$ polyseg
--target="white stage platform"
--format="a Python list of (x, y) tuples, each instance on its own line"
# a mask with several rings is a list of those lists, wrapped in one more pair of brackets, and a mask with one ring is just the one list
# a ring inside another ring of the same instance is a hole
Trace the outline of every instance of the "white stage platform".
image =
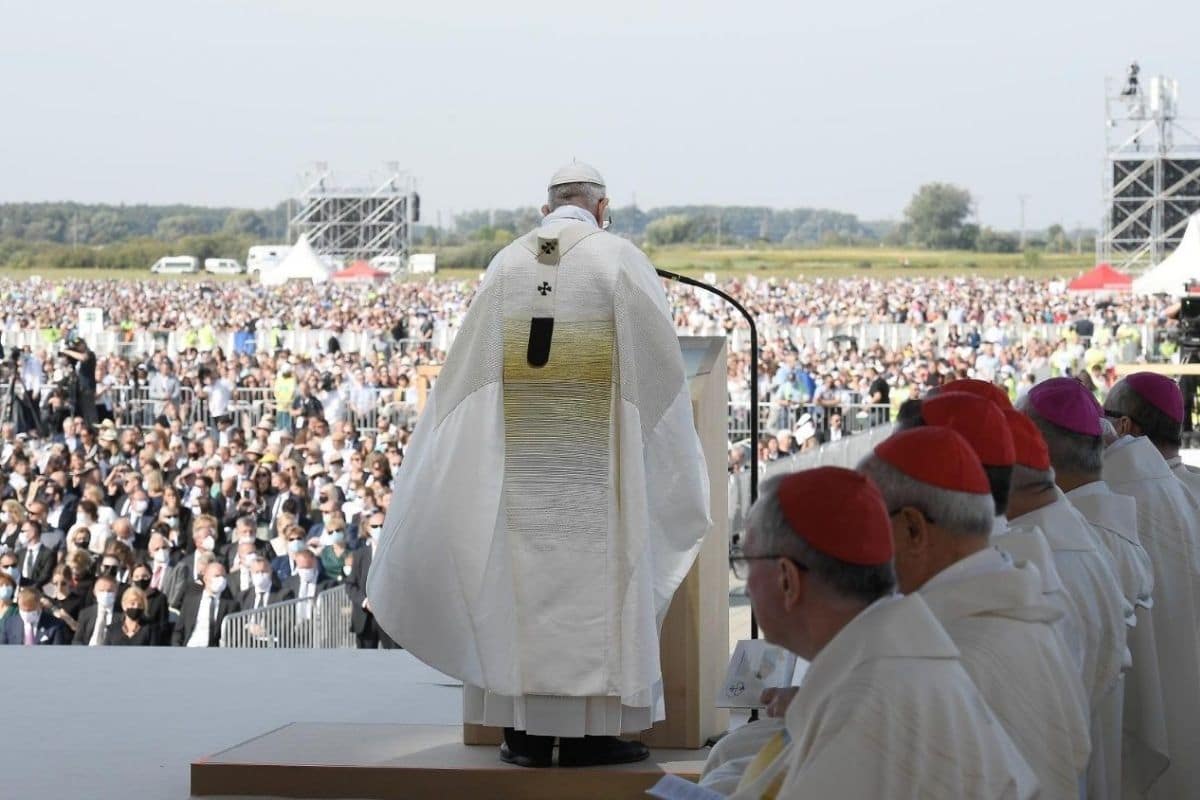
[(68, 794), (100, 800), (184, 800), (189, 797), (189, 764), (194, 760), (292, 723), (349, 723), (453, 725), (461, 724), (461, 690), (457, 682), (427, 667), (404, 651), (308, 650), (239, 650), (166, 648), (0, 647), (0, 672), (6, 684), (3, 718), (8, 722), (0, 759), (4, 797), (56, 798)]

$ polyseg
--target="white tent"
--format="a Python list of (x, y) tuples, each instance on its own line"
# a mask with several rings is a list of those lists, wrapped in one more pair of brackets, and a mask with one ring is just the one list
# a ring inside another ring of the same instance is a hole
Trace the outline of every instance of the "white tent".
[(262, 284), (268, 286), (280, 286), (291, 280), (310, 280), (314, 283), (321, 283), (328, 280), (333, 270), (324, 263), (313, 249), (306, 235), (302, 235), (283, 260), (261, 270), (260, 279)]
[(1178, 297), (1185, 294), (1185, 285), (1191, 282), (1200, 280), (1200, 211), (1190, 217), (1184, 234), (1178, 247), (1163, 261), (1136, 279), (1133, 284), (1133, 289), (1136, 294), (1167, 294)]

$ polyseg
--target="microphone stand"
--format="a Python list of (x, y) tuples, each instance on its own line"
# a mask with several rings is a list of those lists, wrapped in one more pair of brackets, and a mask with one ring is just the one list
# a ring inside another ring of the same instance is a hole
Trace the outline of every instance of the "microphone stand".
[[(665, 279), (697, 288), (718, 296), (734, 307), (746, 321), (749, 327), (751, 339), (750, 380), (750, 409), (749, 420), (751, 444), (750, 459), (750, 501), (752, 505), (757, 499), (759, 466), (757, 449), (759, 441), (758, 382), (758, 332), (756, 323), (753, 317), (743, 305), (727, 293), (713, 285), (670, 271), (656, 268), (657, 275)], [(758, 638), (758, 625), (752, 608), (751, 612), (750, 631), (752, 640)]]

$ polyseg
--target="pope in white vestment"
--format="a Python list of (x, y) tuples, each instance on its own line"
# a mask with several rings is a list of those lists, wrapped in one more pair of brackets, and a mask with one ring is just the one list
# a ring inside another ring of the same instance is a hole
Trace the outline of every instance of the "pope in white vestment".
[(1131, 496), (1136, 500), (1138, 536), (1153, 565), (1154, 591), (1151, 613), (1157, 650), (1157, 665), (1161, 679), (1170, 766), (1152, 789), (1151, 797), (1172, 798), (1194, 797), (1200, 790), (1200, 732), (1200, 548), (1200, 505), (1171, 471), (1160, 453), (1147, 438), (1124, 436), (1109, 446), (1104, 455), (1103, 479), (1115, 493)]
[[(645, 256), (632, 243), (601, 230), (593, 213), (568, 203), (549, 212), (541, 226), (500, 251), (487, 270), (416, 429), (402, 467), (368, 585), (369, 600), (380, 626), (423, 662), (464, 681), (465, 720), (546, 736), (577, 737), (642, 731), (664, 716), (658, 630), (673, 594), (689, 569), (709, 525), (707, 479), (679, 347), (662, 285)], [(559, 171), (599, 186), (599, 174), (580, 164)]]

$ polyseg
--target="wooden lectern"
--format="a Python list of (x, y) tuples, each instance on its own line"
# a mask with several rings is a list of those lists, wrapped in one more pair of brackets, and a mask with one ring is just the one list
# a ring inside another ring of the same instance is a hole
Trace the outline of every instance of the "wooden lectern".
[[(728, 710), (715, 708), (715, 700), (729, 661), (728, 480), (728, 427), (726, 344), (725, 337), (679, 337), (690, 388), (695, 423), (706, 459), (710, 488), (710, 516), (713, 521), (695, 563), (672, 600), (660, 636), (666, 718), (640, 737), (650, 748), (695, 749), (703, 747), (708, 739), (728, 729)], [(500, 745), (501, 729), (464, 724), (463, 742), (470, 745)]]

